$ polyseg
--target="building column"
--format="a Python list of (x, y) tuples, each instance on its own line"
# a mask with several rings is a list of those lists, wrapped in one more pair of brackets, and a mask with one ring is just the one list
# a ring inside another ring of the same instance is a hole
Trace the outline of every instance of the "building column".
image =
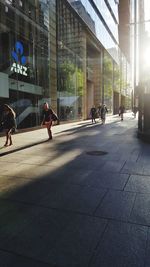
[(56, 0), (52, 1), (50, 1), (50, 18), (49, 16), (50, 22), (50, 34), (49, 38), (50, 44), (50, 88), (51, 104), (52, 108), (57, 112), (57, 36), (56, 38), (57, 32), (57, 11)]
[(81, 45), (82, 49), (83, 61), (83, 97), (82, 112), (82, 117), (83, 119), (87, 119), (88, 112), (87, 109), (87, 78), (86, 69), (87, 65), (86, 62), (87, 56), (86, 41), (86, 33), (84, 32), (82, 32), (82, 36)]
[(98, 56), (96, 58), (95, 56), (93, 67), (93, 73), (94, 89), (94, 102), (96, 107), (98, 107), (101, 102), (102, 104), (102, 70), (101, 57), (101, 53), (100, 53), (96, 55)]

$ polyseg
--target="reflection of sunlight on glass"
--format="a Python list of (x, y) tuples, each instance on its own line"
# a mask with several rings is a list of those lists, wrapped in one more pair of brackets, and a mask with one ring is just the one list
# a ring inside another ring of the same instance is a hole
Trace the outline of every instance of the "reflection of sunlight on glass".
[(150, 48), (149, 48), (145, 50), (143, 57), (143, 59), (145, 67), (150, 67)]

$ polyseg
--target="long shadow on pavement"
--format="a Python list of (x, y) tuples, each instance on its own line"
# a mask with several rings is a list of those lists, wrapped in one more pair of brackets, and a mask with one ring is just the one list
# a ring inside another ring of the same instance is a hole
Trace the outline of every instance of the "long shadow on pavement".
[[(12, 156), (2, 157), (3, 168), (5, 171), (1, 176), (0, 183), (1, 187), (0, 204), (1, 207), (0, 212), (0, 248), (1, 262), (2, 266), (7, 262), (7, 266), (23, 267), (30, 266), (42, 267), (46, 266), (69, 267), (75, 266), (82, 267), (101, 267), (134, 266), (144, 266), (146, 246), (149, 225), (140, 225), (131, 220), (131, 216), (137, 193), (124, 190), (130, 178), (130, 173), (123, 173), (123, 169), (127, 161), (131, 159), (130, 153), (137, 147), (141, 153), (142, 148), (137, 139), (133, 140), (134, 128), (131, 134), (130, 128), (126, 129), (123, 125), (116, 126), (105, 125), (105, 128), (98, 125), (91, 129), (83, 127), (80, 130), (70, 131), (68, 135), (61, 135), (56, 137), (54, 142), (40, 145), (33, 148), (29, 148), (24, 156), (21, 151)], [(86, 151), (96, 150), (104, 150), (109, 153), (102, 157), (86, 155)], [(123, 133), (119, 136), (114, 134), (119, 132)], [(127, 153), (122, 156), (122, 149)], [(13, 165), (17, 168), (15, 170), (11, 169)], [(127, 135), (127, 131), (130, 131), (130, 135)], [(127, 137), (125, 141), (124, 133)], [(136, 250), (136, 255), (132, 252)], [(125, 148), (129, 144), (128, 149)]]

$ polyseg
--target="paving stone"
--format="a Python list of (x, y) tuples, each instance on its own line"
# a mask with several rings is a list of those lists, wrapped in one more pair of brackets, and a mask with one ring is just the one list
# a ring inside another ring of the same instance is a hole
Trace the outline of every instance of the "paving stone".
[[(21, 155), (21, 153), (18, 155), (17, 156), (15, 152), (13, 155), (13, 156), (12, 158), (12, 154), (9, 154), (0, 158), (1, 161), (4, 166), (7, 166), (7, 169), (10, 169), (11, 165), (13, 169), (13, 165), (15, 168), (15, 164), (19, 163), (18, 162), (20, 163), (28, 157), (25, 155)], [(5, 162), (9, 162), (9, 164), (5, 164)]]
[(12, 201), (3, 200), (5, 199), (0, 199), (0, 216), (5, 216), (5, 214), (9, 212), (11, 210), (15, 209), (16, 208), (16, 204), (11, 202)]
[(56, 208), (69, 210), (73, 211), (86, 213), (91, 214), (92, 214), (101, 201), (106, 191), (105, 189), (99, 189), (82, 186), (76, 185), (68, 185), (70, 184), (66, 185), (53, 186), (53, 190), (48, 194), (41, 200), (40, 204), (46, 207)]
[(148, 227), (133, 225), (134, 224), (115, 222), (110, 222), (102, 238), (93, 258), (91, 262), (90, 267), (118, 267), (144, 267), (145, 255), (146, 246), (147, 238), (147, 233)]
[(19, 165), (18, 163), (15, 169), (10, 169), (6, 171), (4, 175), (14, 177), (19, 177), (30, 179), (41, 179), (42, 182), (43, 178), (44, 177), (48, 177), (52, 174), (56, 172), (57, 172), (57, 168), (52, 166), (45, 166), (37, 165), (31, 164), (33, 165), (25, 164), (20, 163)]
[[(7, 195), (6, 196), (7, 199), (9, 199), (21, 202), (33, 204), (37, 204), (41, 199), (45, 197), (45, 195), (49, 194), (51, 191), (51, 189), (52, 185), (47, 185), (47, 183), (42, 183), (39, 181), (33, 182), (35, 181), (30, 181), (26, 179), (24, 179), (26, 183), (25, 185), (13, 191), (12, 191)], [(3, 197), (5, 197), (4, 195)]]
[(63, 173), (65, 170), (65, 168), (64, 167), (60, 168), (59, 169), (54, 166), (43, 166), (37, 165), (39, 166), (33, 165), (23, 164), (19, 164), (19, 166), (17, 166), (16, 170), (10, 170), (6, 172), (5, 173), (6, 176), (18, 177), (18, 178), (22, 177), (23, 178), (35, 180), (39, 180), (39, 182), (43, 182), (47, 181), (51, 182), (57, 182), (59, 181), (59, 177), (61, 176), (60, 180), (60, 183), (63, 177)]
[(23, 160), (21, 162), (22, 164), (35, 165), (44, 165), (48, 164), (52, 162), (52, 155), (51, 157), (47, 155), (43, 156), (38, 154), (39, 155), (35, 154), (34, 157), (30, 158), (32, 157), (27, 157)]
[[(100, 238), (106, 224), (106, 220), (101, 220), (97, 218), (88, 217), (88, 216), (75, 215), (47, 209), (43, 209), (32, 221), (22, 232), (17, 235), (9, 242), (5, 243), (5, 249), (26, 257), (30, 257), (33, 259), (38, 260), (52, 264), (55, 264), (59, 266), (66, 266), (63, 261), (69, 261), (71, 264), (75, 262), (80, 262), (84, 257), (84, 261), (87, 261), (87, 258), (95, 247)], [(68, 250), (68, 253), (65, 253), (65, 250)]]
[(65, 182), (63, 183), (78, 185), (82, 185), (86, 184), (86, 181), (88, 177), (92, 172), (92, 170), (86, 169), (68, 168), (64, 168), (64, 170), (61, 170), (61, 174), (58, 174), (62, 177), (60, 178)]
[(123, 167), (121, 171), (121, 173), (136, 174), (143, 175), (144, 173), (144, 168), (143, 164), (142, 164), (138, 162), (134, 163), (136, 162), (129, 162), (127, 161)]
[(0, 214), (0, 238), (1, 242), (0, 243), (0, 247), (3, 248), (4, 244), (13, 239), (15, 237), (13, 236), (19, 235), (19, 233), (23, 231), (23, 229), (29, 225), (33, 219), (33, 218), (37, 216), (41, 209), (40, 207), (26, 205), (14, 202), (13, 204), (9, 206), (5, 204), (4, 205), (2, 214)]
[(109, 191), (105, 196), (102, 201), (100, 205), (96, 211), (95, 215), (98, 216), (106, 218), (111, 218), (115, 219), (126, 220), (127, 221), (131, 212), (132, 207), (135, 199), (135, 194), (133, 193), (121, 191)]
[(29, 225), (20, 232), (13, 237), (13, 239), (9, 240), (2, 245), (5, 249), (13, 252), (23, 256), (30, 257), (36, 260), (44, 261), (44, 260), (47, 255), (49, 251), (54, 245), (54, 244), (57, 239), (59, 240), (59, 237), (64, 228), (66, 227), (69, 221), (69, 216), (66, 214), (46, 209), (43, 208), (38, 214), (30, 223)]
[(146, 258), (144, 267), (149, 267), (150, 265), (150, 228), (148, 228), (148, 236), (147, 245), (146, 254)]
[(0, 197), (3, 198), (8, 198), (13, 194), (19, 190), (21, 190), (21, 188), (23, 188), (27, 185), (29, 185), (30, 181), (29, 179), (28, 181), (24, 179), (12, 178), (11, 176), (7, 177), (7, 176), (5, 177), (1, 176), (0, 179)]
[[(91, 156), (90, 159), (88, 155), (85, 157), (81, 157), (77, 159), (74, 161), (70, 162), (67, 167), (70, 168), (79, 169), (77, 168), (84, 169), (85, 169), (85, 165), (86, 166), (86, 170), (91, 170), (95, 169), (95, 170), (97, 169), (98, 170), (104, 166), (105, 162), (106, 161), (101, 160), (100, 155), (99, 157), (97, 156)], [(95, 157), (98, 157), (97, 161), (96, 159), (95, 161)]]
[(15, 170), (16, 170), (16, 169), (18, 165), (18, 163), (14, 162), (8, 162), (10, 161), (5, 162), (2, 160), (1, 159), (0, 166), (0, 171), (1, 169), (0, 177), (4, 177), (2, 176), (5, 175), (8, 171), (12, 170), (10, 171)]
[(128, 174), (124, 174), (116, 173), (107, 172), (107, 170), (103, 171), (99, 170), (101, 171), (93, 171), (88, 175), (87, 179), (84, 180), (83, 183), (84, 184), (98, 188), (105, 188), (122, 190), (124, 187), (127, 181), (129, 176)]
[(146, 176), (135, 175), (131, 175), (126, 185), (124, 190), (127, 191), (137, 192), (142, 193), (150, 193), (150, 177)]
[(124, 165), (125, 161), (119, 160), (121, 161), (115, 161), (111, 160), (106, 162), (105, 163), (104, 165), (101, 169), (101, 171), (103, 171), (107, 170), (109, 172), (120, 172), (122, 168)]
[[(24, 267), (21, 259), (25, 259), (25, 266), (33, 267), (36, 261), (35, 267), (45, 267), (37, 264), (47, 263), (49, 267), (56, 263), (58, 267), (90, 267), (90, 262), (92, 267), (149, 267), (150, 242), (148, 238), (147, 254), (145, 253), (148, 228), (149, 224), (149, 181), (149, 177), (145, 177), (139, 180), (133, 176), (149, 174), (149, 147), (136, 138), (136, 120), (125, 118), (124, 122), (108, 123), (103, 128), (100, 124), (94, 125), (84, 122), (83, 128), (72, 129), (72, 124), (67, 131), (54, 136), (54, 140), (5, 156), (1, 157), (0, 196), (4, 201), (0, 201), (0, 251), (10, 251), (17, 259), (7, 255), (8, 260), (10, 258), (16, 267)], [(6, 149), (6, 151), (12, 150), (19, 146), (24, 139), (24, 144), (35, 142), (47, 137), (46, 129), (14, 136), (14, 145)], [(97, 150), (109, 152), (104, 156), (88, 156), (85, 151)], [(2, 262), (8, 262), (0, 253), (0, 267)], [(59, 125), (61, 131), (66, 126)], [(143, 266), (145, 261), (145, 254), (147, 266)], [(118, 223), (123, 220), (129, 223)], [(107, 218), (102, 220), (101, 216)]]
[(144, 168), (143, 174), (146, 175), (150, 176), (150, 173), (149, 162), (148, 162), (144, 165), (143, 170)]
[(88, 267), (89, 265), (88, 264), (95, 248), (97, 244), (101, 238), (103, 232), (107, 221), (92, 217), (81, 216), (77, 216), (68, 226), (57, 241), (50, 252), (47, 257), (47, 259), (50, 263), (54, 263), (55, 262), (57, 266), (82, 267)]
[[(111, 147), (111, 152), (109, 148), (108, 150), (110, 152), (106, 155), (106, 159), (108, 160), (112, 160), (112, 159), (117, 161), (121, 161), (119, 160), (126, 162), (124, 161), (132, 162), (136, 162), (139, 156), (139, 148), (134, 145), (135, 144), (125, 147), (122, 145), (124, 141), (123, 139), (120, 145), (119, 143), (117, 146), (112, 145), (114, 146)], [(118, 140), (113, 140), (116, 141)], [(123, 150), (123, 154), (122, 152)], [(123, 138), (124, 140), (124, 137)]]
[(34, 260), (19, 256), (9, 252), (1, 251), (0, 252), (0, 266), (3, 267), (53, 267), (55, 266), (51, 266), (48, 264), (40, 262)]
[(136, 199), (131, 213), (129, 221), (130, 220), (132, 222), (145, 225), (150, 226), (150, 194), (140, 194), (138, 193), (136, 197)]

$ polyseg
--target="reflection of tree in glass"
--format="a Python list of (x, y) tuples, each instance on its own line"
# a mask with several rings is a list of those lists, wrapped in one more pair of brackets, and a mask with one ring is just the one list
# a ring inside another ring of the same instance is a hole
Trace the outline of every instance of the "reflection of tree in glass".
[(77, 91), (77, 95), (80, 95), (80, 97), (83, 93), (83, 71), (75, 65), (75, 64), (68, 60), (66, 60), (61, 64), (59, 68), (60, 68), (60, 86), (59, 90), (61, 91), (65, 91), (70, 93), (70, 95), (74, 95), (76, 89)]
[(112, 60), (109, 56), (105, 55), (104, 59), (104, 63), (102, 64), (104, 64), (103, 69), (104, 67), (104, 97), (106, 98), (110, 98), (112, 94), (113, 77), (113, 67)]
[[(124, 77), (123, 78), (123, 74), (119, 68), (119, 66), (115, 63), (112, 60), (108, 55), (105, 55), (104, 60), (104, 97), (107, 97), (105, 98), (111, 97), (112, 93), (112, 89), (116, 92), (121, 92), (119, 91), (128, 88), (129, 86), (126, 81)], [(114, 63), (114, 67), (113, 65)]]

